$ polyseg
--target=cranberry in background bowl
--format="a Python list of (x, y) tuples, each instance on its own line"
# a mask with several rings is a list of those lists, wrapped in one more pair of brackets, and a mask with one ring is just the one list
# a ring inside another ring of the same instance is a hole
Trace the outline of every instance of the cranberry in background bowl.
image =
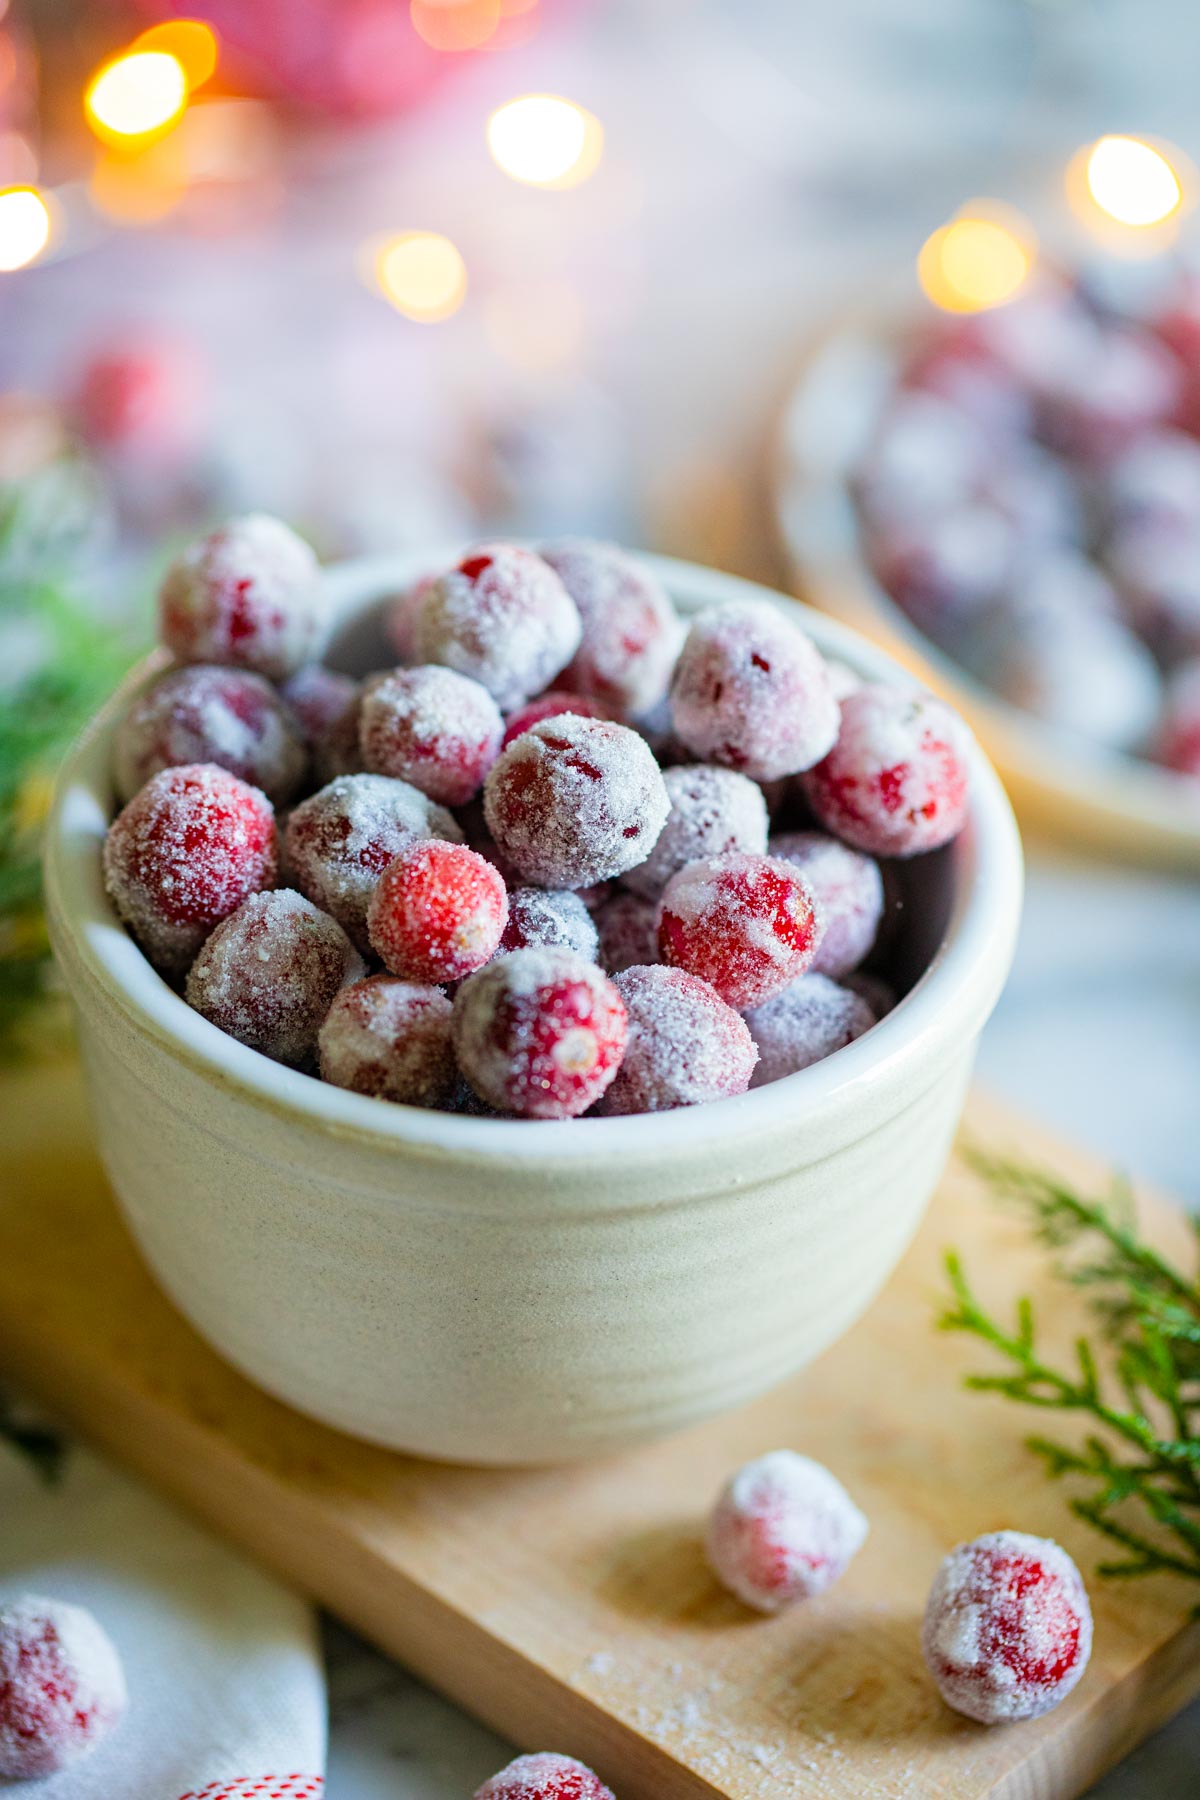
[[(118, 921), (103, 888), (100, 849), (113, 809), (112, 736), (129, 703), (165, 666), (157, 655), (135, 672), (74, 747), (61, 772), (47, 843), (47, 898), (51, 933), (76, 1009), (102, 1156), (128, 1223), (150, 1267), (185, 1316), (230, 1362), (277, 1397), (346, 1432), (413, 1453), (472, 1463), (546, 1463), (603, 1454), (737, 1405), (793, 1373), (843, 1332), (872, 1300), (911, 1238), (947, 1157), (980, 1032), (1008, 973), (1020, 911), (1021, 857), (1014, 821), (994, 772), (971, 745), (969, 824), (953, 844), (895, 868), (905, 927), (887, 971), (903, 998), (874, 1028), (817, 1066), (737, 1096), (676, 1111), (558, 1121), (514, 1120), (417, 1109), (319, 1082), (224, 1035), (158, 976)], [(386, 599), (440, 560), (430, 553), (332, 567), (322, 577), (338, 622), (325, 660), (355, 677), (387, 664)], [(823, 652), (869, 680), (906, 681), (891, 660), (839, 625), (760, 588), (685, 563), (647, 558), (684, 617), (719, 602), (767, 603), (795, 616)]]

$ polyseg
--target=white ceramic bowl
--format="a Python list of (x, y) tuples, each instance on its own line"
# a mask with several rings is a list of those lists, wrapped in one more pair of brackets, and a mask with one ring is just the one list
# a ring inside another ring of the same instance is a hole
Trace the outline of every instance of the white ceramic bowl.
[(1000, 698), (942, 651), (914, 625), (877, 580), (864, 556), (850, 480), (893, 385), (901, 342), (915, 315), (912, 298), (849, 324), (841, 324), (815, 346), (782, 414), (773, 463), (774, 511), (797, 592), (882, 646), (925, 685), (946, 697), (970, 722), (1001, 773), (1025, 828), (1115, 856), (1200, 869), (1200, 784), (1154, 763), (1062, 732)]
[[(843, 1332), (870, 1302), (912, 1236), (948, 1153), (980, 1031), (1008, 974), (1020, 906), (1022, 856), (1009, 805), (982, 753), (973, 754), (971, 824), (955, 846), (907, 865), (906, 942), (923, 973), (901, 1004), (867, 1036), (808, 1071), (720, 1104), (655, 1115), (552, 1123), (488, 1120), (407, 1108), (348, 1093), (276, 1064), (217, 1031), (158, 977), (117, 921), (101, 885), (101, 842), (114, 805), (109, 772), (113, 729), (133, 694), (163, 663), (151, 657), (104, 709), (64, 763), (49, 831), (46, 892), (52, 937), (75, 1004), (102, 1156), (132, 1232), (169, 1296), (212, 1345), (262, 1387), (315, 1417), (359, 1436), (427, 1456), (482, 1463), (548, 1462), (603, 1453), (736, 1405), (792, 1373)], [(344, 626), (330, 659), (362, 671), (386, 662), (375, 602), (429, 566), (429, 558), (402, 558), (330, 571)], [(682, 610), (765, 590), (678, 562), (656, 564)], [(823, 648), (871, 676), (904, 679), (882, 654), (820, 615), (803, 612), (803, 623)]]

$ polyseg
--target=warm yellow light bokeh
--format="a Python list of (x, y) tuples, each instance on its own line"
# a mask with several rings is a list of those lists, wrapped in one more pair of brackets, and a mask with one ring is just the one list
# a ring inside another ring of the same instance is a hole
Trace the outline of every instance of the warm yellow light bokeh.
[(503, 172), (523, 183), (551, 188), (573, 187), (590, 177), (599, 163), (603, 147), (603, 128), (594, 116), (571, 101), (551, 94), (528, 95), (505, 104), (491, 115), (487, 129), (488, 144), (494, 160)]
[(417, 35), (433, 49), (451, 52), (461, 52), (482, 48), (495, 36), (501, 21), (501, 0), (410, 0), (410, 18)]
[(1125, 136), (1103, 136), (1092, 146), (1086, 164), (1087, 189), (1093, 201), (1108, 217), (1125, 226), (1143, 228), (1161, 224), (1177, 211), (1184, 197), (1180, 178), (1166, 155), (1147, 141)]
[(210, 24), (198, 19), (181, 18), (164, 21), (139, 35), (132, 47), (134, 52), (159, 51), (173, 56), (182, 67), (189, 90), (193, 91), (206, 83), (216, 71), (220, 44)]
[(170, 129), (182, 115), (188, 96), (188, 83), (184, 68), (176, 56), (160, 50), (129, 52), (106, 65), (95, 75), (85, 95), (85, 110), (92, 129), (104, 142), (121, 143), (152, 137)]
[(381, 294), (405, 317), (424, 324), (449, 318), (462, 305), (467, 289), (466, 266), (455, 244), (441, 234), (423, 231), (411, 231), (381, 240), (371, 247), (370, 267), (374, 282)]
[(975, 204), (935, 232), (925, 241), (918, 258), (918, 278), (928, 299), (942, 310), (964, 313), (988, 309), (1012, 299), (1027, 279), (1034, 257), (1033, 235), (1021, 218), (1007, 209), (993, 208), (981, 212)]
[(51, 215), (45, 200), (32, 187), (15, 187), (0, 191), (0, 272), (13, 272), (30, 264), (38, 257), (49, 241), (51, 233)]

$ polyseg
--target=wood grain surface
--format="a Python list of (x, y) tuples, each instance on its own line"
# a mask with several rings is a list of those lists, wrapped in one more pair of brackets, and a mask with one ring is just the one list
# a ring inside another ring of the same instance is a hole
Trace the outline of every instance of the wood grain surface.
[[(158, 1292), (135, 1254), (92, 1153), (77, 1071), (66, 1064), (0, 1081), (0, 1376), (33, 1392), (99, 1444), (522, 1746), (567, 1750), (596, 1765), (624, 1800), (983, 1800), (1067, 1800), (1200, 1689), (1200, 1627), (1186, 1623), (1193, 1594), (1174, 1580), (1104, 1585), (1090, 1575), (1097, 1547), (1022, 1445), (1031, 1421), (1005, 1402), (963, 1393), (959, 1376), (981, 1360), (972, 1345), (933, 1332), (942, 1247), (957, 1244), (987, 1298), (1001, 1305), (1026, 1289), (1064, 1342), (1078, 1322), (1075, 1299), (1054, 1285), (1017, 1224), (997, 1214), (959, 1163), (949, 1169), (916, 1244), (867, 1319), (798, 1378), (737, 1414), (612, 1461), (566, 1470), (494, 1472), (423, 1463), (353, 1442), (265, 1397), (212, 1353)], [(1082, 1684), (1060, 1710), (1035, 1722), (987, 1731), (946, 1711), (925, 1674), (916, 1641), (926, 1589), (942, 1554), (957, 1540), (1004, 1525), (1057, 1536), (1088, 1576), (1097, 1622), (1095, 1657)], [(871, 1538), (833, 1593), (777, 1619), (754, 1617), (714, 1584), (700, 1552), (704, 1513), (725, 1475), (744, 1458), (786, 1444), (827, 1461), (871, 1517)], [(978, 1095), (966, 1123), (976, 1138), (1094, 1183), (1096, 1163)], [(1155, 1237), (1183, 1247), (1188, 1228), (1167, 1206), (1143, 1201)]]

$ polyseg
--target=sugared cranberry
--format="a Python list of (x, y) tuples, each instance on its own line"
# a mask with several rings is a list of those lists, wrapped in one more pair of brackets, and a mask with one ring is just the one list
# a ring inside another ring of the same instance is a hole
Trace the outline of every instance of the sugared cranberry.
[(349, 677), (312, 663), (298, 672), (282, 688), (283, 697), (297, 719), (309, 747), (316, 780), (323, 785), (341, 775), (361, 772), (363, 766), (359, 742), (359, 713), (362, 696), (361, 685)]
[(704, 609), (692, 622), (671, 685), (671, 715), (678, 739), (700, 760), (729, 766), (757, 780), (770, 780), (809, 768), (827, 752), (838, 734), (838, 708), (824, 663), (814, 644), (783, 613), (767, 602), (739, 601)]
[(371, 944), (388, 969), (409, 981), (441, 983), (459, 981), (489, 961), (498, 947), (509, 914), (504, 881), (496, 867), (465, 845), (429, 840), (409, 844), (381, 873), (370, 898), (366, 922)]
[(363, 961), (337, 922), (294, 890), (281, 889), (251, 896), (210, 935), (189, 972), (186, 988), (187, 1003), (226, 1033), (275, 1060), (288, 1064), (302, 1063), (315, 1047), (318, 1030), (337, 991), (366, 973)]
[(841, 707), (841, 728), (834, 749), (803, 778), (806, 796), (821, 825), (838, 837), (871, 855), (905, 857), (935, 849), (955, 837), (965, 823), (967, 808), (969, 734), (953, 710), (931, 696), (873, 683), (849, 695)]
[(126, 1683), (116, 1649), (96, 1619), (85, 1609), (59, 1600), (27, 1595), (0, 1602), (0, 1776), (18, 1781), (50, 1775), (73, 1764), (97, 1748), (122, 1718), (127, 1705)]
[(1158, 750), (1160, 760), (1168, 767), (1185, 774), (1200, 777), (1200, 658), (1179, 666), (1168, 683)]
[(655, 1112), (717, 1100), (746, 1091), (757, 1059), (749, 1030), (738, 1014), (722, 1000), (709, 983), (679, 969), (653, 966), (629, 968), (613, 979), (626, 1007), (629, 1022), (626, 1048), (618, 1074), (596, 1107), (598, 1113), (617, 1115)]
[(426, 594), (437, 578), (434, 574), (427, 574), (414, 582), (391, 602), (384, 619), (387, 635), (400, 662), (405, 664), (418, 662), (416, 635), (418, 618)]
[(366, 684), (359, 717), (360, 744), (365, 767), (372, 772), (404, 779), (443, 805), (456, 806), (467, 803), (478, 791), (500, 748), (504, 725), (499, 711), (488, 691), (472, 679), (437, 665), (425, 665), (380, 676)]
[(544, 720), (570, 713), (586, 718), (607, 719), (611, 717), (610, 710), (594, 698), (562, 689), (556, 689), (543, 694), (525, 703), (510, 715), (506, 723), (502, 743), (503, 748)]
[(813, 973), (839, 979), (859, 966), (874, 946), (884, 908), (883, 880), (877, 863), (871, 858), (820, 832), (779, 833), (769, 840), (769, 854), (793, 864), (805, 878), (814, 896), (822, 926), (820, 944), (810, 967)]
[(752, 1085), (760, 1087), (813, 1065), (855, 1040), (875, 1024), (876, 1016), (862, 995), (819, 974), (809, 973), (745, 1016), (760, 1057)]
[(164, 770), (152, 777), (116, 818), (107, 834), (104, 850), (105, 883), (116, 909), (156, 968), (168, 974), (183, 973), (213, 928), (251, 894), (274, 885), (277, 869), (274, 811), (264, 794), (214, 764), (204, 763)]
[(760, 785), (731, 770), (711, 766), (685, 765), (665, 770), (663, 778), (671, 808), (666, 824), (648, 858), (624, 876), (626, 885), (649, 898), (658, 896), (672, 876), (689, 862), (737, 851), (760, 855), (766, 853), (769, 821), (767, 803)]
[(748, 1605), (768, 1614), (824, 1592), (840, 1578), (868, 1535), (868, 1521), (835, 1477), (822, 1464), (788, 1449), (768, 1453), (739, 1468), (722, 1492), (711, 1515), (707, 1537), (708, 1560), (722, 1584)]
[(508, 746), (490, 771), (485, 787), (485, 817), (498, 846), (527, 881), (548, 887), (579, 888), (619, 875), (643, 861), (655, 844), (670, 808), (660, 769), (642, 738), (633, 730), (613, 723), (566, 714), (540, 723)]
[(938, 394), (903, 390), (889, 404), (855, 479), (862, 510), (875, 526), (886, 527), (928, 519), (964, 505), (979, 493), (984, 479), (993, 464), (995, 451), (979, 421), (961, 406)]
[(476, 1792), (473, 1800), (614, 1800), (612, 1793), (588, 1767), (572, 1758), (554, 1753), (542, 1752), (519, 1757), (484, 1783)]
[(1200, 520), (1185, 528), (1168, 528), (1147, 524), (1117, 534), (1109, 548), (1109, 562), (1124, 600), (1131, 623), (1153, 651), (1166, 664), (1200, 654)]
[(361, 951), (368, 952), (367, 909), (373, 888), (385, 868), (408, 844), (418, 839), (437, 838), (460, 843), (462, 834), (451, 814), (407, 783), (379, 775), (361, 774), (338, 777), (294, 809), (287, 822), (285, 841), (288, 870), (304, 895), (336, 919)]
[(160, 589), (160, 625), (162, 641), (181, 663), (203, 662), (245, 668), (276, 680), (283, 680), (318, 655), (328, 626), (327, 605), (316, 559), (310, 547), (283, 523), (266, 515), (250, 515), (226, 524), (184, 552), (168, 569)]
[(599, 939), (599, 962), (612, 977), (630, 967), (656, 963), (658, 959), (658, 907), (655, 901), (631, 892), (617, 892), (604, 902), (595, 915)]
[(616, 1075), (626, 1040), (626, 1011), (618, 991), (597, 967), (566, 950), (538, 948), (515, 951), (493, 962), (463, 983), (454, 1000), (454, 1037), (460, 1065), (475, 1091), (495, 1109), (531, 1118), (559, 1119), (577, 1116), (597, 1100)]
[(1149, 650), (1120, 619), (1100, 611), (1064, 610), (1032, 614), (1020, 604), (1009, 617), (1010, 630), (999, 633), (997, 652), (989, 670), (989, 684), (1010, 703), (1058, 730), (1113, 749), (1138, 750), (1150, 740), (1160, 712), (1162, 696), (1160, 674)]
[(614, 545), (579, 539), (542, 546), (541, 556), (558, 573), (580, 614), (583, 630), (582, 642), (565, 674), (568, 684), (610, 706), (619, 716), (635, 717), (650, 711), (665, 695), (684, 632), (667, 591), (649, 569)]
[(957, 1711), (985, 1725), (1036, 1717), (1050, 1711), (1072, 1691), (1088, 1664), (1092, 1638), (1092, 1618), (1086, 1591), (1072, 1558), (1053, 1541), (1013, 1531), (997, 1531), (958, 1546), (943, 1562), (930, 1589), (921, 1640), (925, 1660), (945, 1702)]
[(579, 647), (582, 628), (578, 612), (557, 574), (536, 554), (507, 544), (491, 544), (479, 547), (429, 586), (420, 602), (415, 629), (416, 649), (421, 661), (443, 664), (481, 683), (502, 708), (511, 708), (547, 687)]
[(1109, 519), (1118, 531), (1132, 528), (1187, 529), (1200, 519), (1200, 442), (1181, 431), (1161, 430), (1143, 435), (1106, 471), (1104, 497)]
[(159, 770), (200, 762), (216, 764), (265, 792), (274, 805), (285, 805), (301, 787), (308, 758), (293, 719), (270, 683), (251, 672), (198, 664), (165, 675), (133, 703), (116, 733), (113, 770), (119, 797), (128, 801)]
[(456, 1085), (457, 1069), (451, 1034), (451, 1002), (439, 987), (412, 984), (383, 974), (346, 986), (336, 995), (319, 1032), (320, 1073), (326, 1082), (364, 1095), (424, 1107), (444, 1105)]
[(549, 890), (525, 886), (510, 890), (508, 922), (500, 942), (500, 953), (541, 946), (567, 949), (590, 961), (598, 960), (598, 932), (591, 914), (580, 894), (566, 890)]
[(740, 1010), (759, 1006), (797, 979), (810, 965), (819, 941), (819, 925), (810, 888), (790, 863), (762, 856), (734, 854), (691, 863), (673, 877), (662, 896), (658, 933), (661, 960), (708, 980), (724, 1001)]
[(1151, 336), (1126, 326), (1094, 326), (1086, 354), (1061, 362), (1047, 379), (1037, 407), (1039, 434), (1055, 449), (1086, 463), (1101, 465), (1118, 455), (1148, 429), (1164, 424), (1178, 413), (1184, 382), (1174, 358)]
[(939, 644), (957, 650), (963, 633), (1015, 577), (1021, 547), (1015, 530), (998, 508), (977, 501), (929, 519), (917, 519), (867, 533), (867, 554), (878, 580), (910, 619)]

